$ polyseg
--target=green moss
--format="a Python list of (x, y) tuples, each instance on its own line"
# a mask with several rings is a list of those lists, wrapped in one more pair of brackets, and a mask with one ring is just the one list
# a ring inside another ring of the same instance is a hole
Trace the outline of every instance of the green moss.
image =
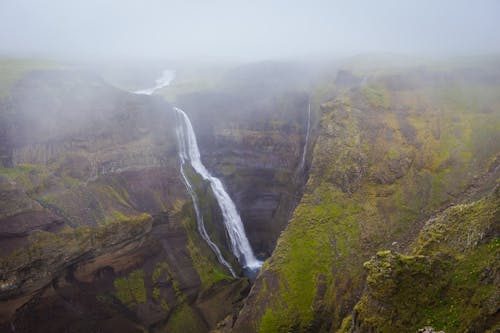
[[(321, 282), (323, 276), (330, 276), (331, 267), (345, 265), (349, 260), (356, 260), (358, 248), (357, 240), (359, 232), (355, 217), (360, 210), (355, 204), (344, 199), (341, 193), (325, 186), (317, 188), (314, 193), (305, 196), (294, 214), (289, 228), (280, 240), (270, 263), (269, 270), (279, 273), (280, 279), (279, 299), (273, 297), (270, 304), (261, 320), (259, 332), (275, 332), (279, 326), (278, 332), (285, 331), (297, 325), (303, 329), (309, 326), (314, 316), (314, 305), (318, 286)], [(347, 275), (356, 273), (348, 268), (346, 271)]]
[(19, 249), (2, 259), (2, 268), (6, 271), (17, 269), (20, 267), (32, 267), (29, 269), (38, 269), (36, 262), (55, 262), (70, 261), (85, 252), (93, 250), (97, 248), (104, 248), (118, 243), (139, 235), (145, 234), (151, 226), (152, 217), (148, 215), (140, 219), (131, 219), (124, 223), (117, 222), (97, 227), (84, 226), (73, 229), (69, 228), (65, 229), (58, 233), (53, 233), (41, 231), (36, 231), (31, 234), (29, 238), (29, 245)]
[(17, 177), (26, 175), (28, 173), (38, 169), (42, 167), (40, 166), (28, 164), (24, 164), (13, 168), (9, 168), (1, 166), (0, 167), (0, 174), (4, 175), (12, 179), (16, 179)]
[(178, 299), (182, 300), (182, 301), (184, 300), (184, 296), (181, 290), (180, 286), (180, 282), (174, 279), (172, 282), (173, 288)]
[(112, 187), (111, 186), (107, 186), (107, 189), (112, 196), (119, 202), (123, 205), (127, 207), (130, 207), (129, 203)]
[(492, 223), (500, 214), (500, 201), (492, 197), (482, 199), (470, 204), (463, 204), (454, 206), (443, 213), (423, 232), (419, 236), (415, 242), (416, 252), (428, 255), (437, 252), (447, 253), (454, 255), (475, 247), (488, 230)]
[(11, 88), (15, 83), (21, 79), (28, 73), (34, 70), (49, 69), (53, 69), (62, 68), (62, 67), (52, 62), (42, 60), (30, 59), (18, 59), (2, 57), (0, 59), (0, 98), (7, 96)]
[(117, 294), (118, 299), (124, 304), (129, 307), (137, 306), (140, 303), (146, 303), (146, 291), (144, 283), (144, 275), (142, 270), (137, 270), (132, 272), (128, 276), (115, 279), (114, 284)]
[(285, 318), (280, 318), (281, 311), (275, 311), (272, 307), (268, 307), (262, 317), (259, 329), (259, 332), (284, 332), (288, 331), (288, 324)]
[(168, 312), (170, 309), (170, 307), (165, 299), (162, 299), (160, 304), (161, 304), (162, 309), (166, 312)]
[(206, 326), (204, 324), (202, 320), (194, 311), (190, 306), (186, 304), (182, 304), (177, 308), (169, 318), (168, 322), (165, 328), (165, 332), (177, 333), (194, 332), (202, 332), (206, 330)]
[(153, 270), (152, 279), (153, 283), (156, 283), (162, 280), (167, 281), (171, 280), (171, 275), (169, 266), (167, 262), (158, 262), (154, 271)]
[[(222, 280), (231, 279), (231, 276), (214, 264), (213, 258), (212, 258), (201, 250), (199, 246), (197, 246), (193, 240), (194, 236), (189, 238), (188, 249), (195, 268), (205, 289), (218, 281)], [(197, 241), (201, 241), (198, 238)]]
[[(475, 327), (479, 330), (483, 330), (488, 317), (493, 316), (499, 304), (497, 288), (485, 279), (485, 273), (498, 271), (498, 263), (494, 264), (499, 253), (498, 240), (480, 246), (463, 258), (445, 259), (433, 259), (429, 257), (419, 256), (405, 258), (392, 254), (390, 259), (385, 256), (378, 255), (376, 259), (367, 263), (369, 288), (368, 297), (364, 297), (354, 308), (363, 329), (374, 329), (378, 332), (392, 332), (396, 330), (407, 330), (414, 331), (424, 326), (430, 326), (448, 332), (459, 332)], [(384, 308), (380, 308), (378, 304), (385, 304)]]
[(161, 298), (161, 294), (159, 284), (161, 282), (172, 282), (172, 286), (174, 290), (176, 296), (179, 302), (185, 302), (185, 297), (180, 288), (180, 282), (173, 278), (173, 275), (167, 262), (156, 262), (156, 266), (151, 277), (154, 286), (153, 291), (153, 298), (159, 299), (161, 307), (167, 312), (170, 308), (165, 298)]
[(374, 107), (381, 108), (387, 108), (390, 103), (390, 96), (388, 90), (381, 86), (377, 86), (371, 85), (370, 86), (366, 86), (362, 88), (362, 92), (370, 105)]
[(158, 288), (153, 288), (153, 297), (156, 298), (160, 298), (160, 289)]
[(487, 236), (500, 215), (500, 198), (498, 189), (493, 193), (471, 204), (455, 206), (447, 210), (431, 221), (421, 232), (414, 245), (413, 255), (407, 256), (388, 251), (378, 252), (376, 258), (366, 262), (368, 288), (355, 310), (361, 329), (379, 332), (391, 332), (401, 330), (416, 331), (419, 327), (430, 326), (447, 332), (478, 331), (486, 331), (500, 304), (495, 278), (500, 270), (498, 258), (500, 254), (500, 238)]
[(340, 328), (335, 332), (338, 333), (350, 333), (352, 330), (352, 325), (353, 319), (351, 314), (343, 319)]
[[(446, 91), (441, 84), (422, 82), (418, 72), (395, 72), (391, 78), (380, 72), (360, 91), (355, 89), (321, 106), (322, 115), (306, 192), (282, 235), (272, 256), (266, 263), (257, 287), (258, 295), (244, 310), (253, 314), (251, 325), (257, 323), (260, 332), (320, 330), (331, 326), (337, 329), (352, 307), (352, 299), (361, 293), (365, 282), (363, 263), (379, 250), (389, 248), (393, 242), (398, 247), (414, 239), (421, 224), (432, 214), (462, 195), (492, 161), (490, 157), (498, 155), (499, 109), (498, 87), (483, 93), (477, 83), (457, 84)], [(369, 267), (368, 280), (380, 287), (379, 296), (384, 303), (387, 297), (394, 302), (391, 309), (394, 313), (382, 313), (380, 308), (370, 308), (365, 319), (378, 329), (389, 332), (427, 324), (421, 317), (412, 315), (413, 311), (422, 311), (415, 304), (435, 310), (437, 327), (455, 327), (456, 319), (468, 321), (459, 311), (469, 311), (454, 303), (454, 308), (436, 305), (441, 297), (449, 295), (449, 268), (461, 264), (466, 252), (479, 244), (486, 233), (485, 225), (491, 225), (492, 216), (500, 216), (493, 206), (500, 206), (490, 201), (488, 209), (480, 202), (468, 212), (452, 218), (453, 211), (447, 212), (448, 220), (460, 221), (451, 227), (430, 226), (414, 246), (423, 248), (409, 257), (395, 254), (393, 259), (380, 257), (377, 266)], [(369, 297), (364, 297), (358, 307), (371, 306)], [(441, 326), (438, 316), (445, 320), (448, 312), (449, 326)], [(389, 88), (392, 79), (401, 80), (397, 88)], [(400, 317), (405, 319), (391, 326)], [(460, 294), (457, 286), (455, 298)], [(471, 93), (461, 94), (471, 88)]]
[(27, 164), (22, 164), (12, 168), (7, 168), (0, 166), (0, 174), (7, 177), (18, 184), (23, 187), (28, 194), (35, 194), (42, 191), (49, 179), (50, 175), (49, 170), (45, 167), (41, 165)]
[[(221, 280), (232, 278), (226, 268), (219, 263), (212, 251), (198, 233), (196, 217), (194, 211), (190, 203), (185, 205), (182, 214), (183, 225), (188, 235), (188, 248), (192, 262), (199, 276), (204, 288), (207, 289), (213, 284)], [(215, 219), (220, 219), (222, 218), (218, 212), (218, 206), (207, 182), (205, 182), (192, 170), (188, 168), (187, 174), (193, 185), (198, 197), (199, 206), (203, 214), (204, 225), (212, 240), (216, 243), (226, 259), (233, 260), (233, 268), (234, 266), (234, 258), (222, 245), (221, 235), (216, 232), (215, 223)]]

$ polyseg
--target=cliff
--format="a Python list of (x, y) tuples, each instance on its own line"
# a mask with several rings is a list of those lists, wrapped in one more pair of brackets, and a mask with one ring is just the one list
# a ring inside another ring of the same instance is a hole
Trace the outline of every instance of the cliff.
[[(247, 278), (233, 278), (198, 234), (192, 203), (181, 179), (175, 134), (175, 118), (171, 106), (160, 97), (130, 94), (110, 86), (95, 74), (72, 69), (31, 69), (27, 68), (11, 84), (5, 97), (0, 100), (1, 167), (0, 172), (0, 232), (2, 253), (0, 275), (0, 328), (17, 332), (40, 331), (113, 331), (204, 332), (215, 327), (218, 322), (237, 311), (242, 300), (250, 292)], [(184, 108), (193, 121), (205, 164), (226, 186), (240, 211), (253, 246), (260, 258), (267, 259), (298, 200), (306, 172), (299, 167), (306, 131), (308, 95), (290, 86), (286, 78), (278, 77), (268, 92), (223, 88), (219, 91), (203, 91), (178, 96), (178, 105)], [(187, 173), (197, 193), (208, 233), (237, 272), (242, 273), (230, 250), (220, 211), (208, 185), (188, 168)], [(243, 67), (224, 79), (224, 85), (230, 85), (248, 70)], [(264, 79), (261, 73), (247, 83), (255, 87)], [(277, 74), (288, 74), (286, 67)]]
[[(241, 311), (233, 323), (226, 321), (222, 330), (238, 332), (334, 332), (342, 325), (342, 331), (369, 332), (415, 331), (419, 324), (452, 330), (469, 327), (479, 331), (498, 324), (494, 288), (498, 289), (498, 280), (485, 278), (481, 282), (477, 275), (494, 276), (495, 269), (498, 217), (495, 199), (487, 199), (486, 218), (476, 222), (463, 217), (451, 223), (451, 227), (460, 222), (468, 224), (449, 234), (438, 227), (440, 236), (425, 231), (433, 222), (425, 222), (432, 216), (442, 219), (462, 206), (440, 214), (447, 207), (479, 198), (493, 188), (499, 176), (498, 159), (500, 136), (500, 78), (497, 64), (476, 65), (453, 64), (446, 67), (431, 66), (358, 69), (356, 84), (337, 84), (338, 98), (322, 104), (318, 112), (321, 118), (308, 181), (302, 198), (270, 259), (266, 261)], [(447, 239), (446, 243), (461, 244), (451, 258), (443, 259), (436, 253), (423, 257), (427, 247), (421, 244), (426, 238), (435, 236)], [(484, 260), (474, 268), (469, 282), (467, 270), (480, 257)], [(462, 248), (465, 229), (469, 230), (469, 244)], [(438, 291), (430, 285), (436, 280)], [(443, 287), (451, 280), (451, 287)], [(474, 305), (465, 305), (469, 299)]]
[(0, 171), (0, 244), (2, 251), (0, 274), (0, 319), (2, 330), (13, 330), (17, 332), (92, 331), (98, 330), (139, 332), (145, 329), (177, 331), (206, 331), (232, 311), (233, 304), (244, 296), (249, 285), (247, 279), (233, 279), (198, 235), (192, 205), (180, 178), (172, 108), (161, 99), (130, 94), (111, 87), (93, 74), (67, 69), (29, 71), (13, 85), (1, 104), (2, 164)]
[[(222, 73), (216, 82), (195, 91), (184, 86), (176, 95), (176, 105), (185, 110), (193, 123), (205, 166), (223, 181), (241, 214), (250, 241), (259, 259), (269, 258), (252, 284), (247, 278), (233, 278), (198, 234), (192, 203), (180, 176), (175, 133), (175, 118), (171, 106), (160, 97), (135, 95), (112, 87), (93, 74), (66, 68), (25, 70), (8, 82), (8, 92), (0, 97), (0, 324), (1, 331), (31, 332), (88, 331), (163, 332), (343, 332), (412, 332), (432, 326), (435, 330), (479, 332), (498, 329), (498, 250), (500, 155), (500, 68), (497, 61), (449, 62), (414, 66), (366, 65), (358, 59), (331, 76), (332, 67), (315, 76), (300, 66), (269, 63), (245, 66)], [(208, 232), (234, 267), (238, 264), (230, 252), (219, 209), (207, 184), (188, 167), (186, 171), (197, 193)], [(312, 110), (310, 140), (306, 147), (305, 164), (300, 163), (304, 152), (309, 104)]]
[(193, 93), (178, 94), (175, 102), (189, 114), (196, 131), (203, 161), (212, 172), (223, 180), (242, 217), (249, 239), (256, 254), (262, 259), (269, 257), (281, 232), (285, 227), (295, 206), (300, 198), (306, 172), (300, 165), (306, 135), (309, 97), (306, 91), (307, 81), (303, 69), (295, 64), (285, 64), (269, 62), (265, 62), (252, 65), (242, 66), (227, 72), (218, 82), (216, 86)]

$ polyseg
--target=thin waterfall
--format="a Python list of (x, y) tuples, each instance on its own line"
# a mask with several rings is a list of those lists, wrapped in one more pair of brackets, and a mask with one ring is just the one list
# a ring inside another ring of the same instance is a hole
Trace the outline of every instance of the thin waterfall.
[(302, 157), (299, 169), (300, 170), (302, 171), (304, 169), (306, 160), (307, 150), (309, 142), (310, 130), (311, 107), (310, 101), (309, 101), (308, 105), (308, 109), (307, 128), (305, 142), (303, 149)]
[[(226, 231), (229, 237), (231, 250), (242, 266), (251, 270), (255, 270), (261, 267), (262, 262), (256, 259), (245, 232), (241, 218), (237, 211), (235, 204), (230, 197), (219, 179), (211, 175), (202, 163), (195, 133), (189, 118), (185, 112), (179, 108), (173, 107), (177, 115), (177, 136), (179, 143), (179, 156), (181, 160), (181, 172), (192, 197), (196, 197), (192, 187), (184, 173), (183, 168), (184, 163), (189, 161), (194, 170), (205, 180), (209, 182), (212, 190), (223, 215), (223, 220)], [(210, 240), (201, 219), (200, 228), (200, 233), (207, 243), (213, 243), (212, 249), (216, 254), (221, 252), (214, 243)], [(223, 258), (218, 256), (219, 261), (223, 260), (227, 263)], [(198, 212), (197, 216), (200, 215), (198, 207)]]
[[(228, 268), (232, 275), (236, 275), (230, 264), (225, 259), (217, 246), (210, 238), (205, 227), (203, 217), (200, 210), (198, 198), (191, 183), (185, 173), (185, 163), (189, 162), (195, 171), (204, 179), (209, 181), (212, 190), (221, 209), (225, 228), (230, 241), (231, 250), (243, 267), (247, 268), (251, 271), (255, 271), (262, 266), (262, 262), (256, 259), (245, 233), (244, 227), (235, 205), (224, 188), (222, 182), (217, 178), (212, 176), (201, 162), (199, 150), (193, 128), (188, 116), (180, 108), (175, 108), (177, 119), (177, 124), (176, 133), (179, 146), (179, 157), (181, 161), (181, 165), (180, 170), (183, 181), (192, 199), (196, 216), (198, 229), (201, 236), (206, 242), (215, 254), (219, 262), (223, 265)], [(175, 72), (171, 70), (165, 70), (160, 78), (156, 80), (155, 86), (150, 88), (136, 91), (133, 93), (140, 94), (151, 95), (156, 91), (169, 85), (175, 77)]]
[(196, 217), (198, 230), (201, 236), (209, 246), (215, 254), (219, 262), (226, 267), (227, 267), (233, 277), (236, 277), (236, 275), (230, 264), (225, 260), (220, 250), (214, 242), (210, 238), (206, 230), (204, 223), (203, 216), (200, 211), (198, 199), (195, 191), (194, 190), (185, 173), (184, 166), (188, 158), (188, 154), (187, 154), (183, 130), (181, 129), (182, 125), (182, 121), (178, 121), (178, 125), (176, 129), (176, 133), (179, 146), (179, 157), (181, 161), (180, 171), (184, 183), (192, 199)]
[[(198, 198), (194, 189), (188, 179), (185, 173), (185, 164), (189, 159), (189, 155), (186, 149), (186, 144), (183, 126), (183, 120), (178, 120), (179, 126), (177, 126), (176, 131), (177, 140), (179, 145), (179, 157), (181, 162), (180, 171), (182, 179), (191, 198), (193, 203), (197, 225), (198, 232), (214, 253), (218, 261), (228, 269), (233, 277), (237, 277), (230, 264), (226, 261), (217, 245), (212, 241), (207, 232), (204, 223), (203, 216), (200, 210)], [(167, 86), (172, 82), (175, 77), (175, 71), (171, 70), (164, 70), (161, 77), (158, 78), (155, 82), (155, 86), (145, 89), (134, 91), (135, 94), (152, 95), (154, 92)]]

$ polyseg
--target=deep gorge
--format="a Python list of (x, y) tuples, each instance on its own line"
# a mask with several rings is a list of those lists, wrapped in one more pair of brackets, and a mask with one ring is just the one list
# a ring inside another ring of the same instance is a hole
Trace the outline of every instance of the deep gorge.
[[(2, 250), (0, 276), (0, 329), (7, 332), (210, 332), (412, 332), (429, 324), (450, 333), (468, 328), (475, 332), (498, 329), (498, 260), (500, 149), (500, 72), (497, 59), (485, 64), (454, 64), (447, 68), (423, 64), (408, 67), (360, 66), (356, 63), (315, 68), (299, 64), (265, 62), (235, 67), (224, 73), (213, 86), (186, 91), (174, 82), (151, 96), (131, 93), (115, 87), (95, 73), (74, 69), (31, 70), (24, 74), (0, 101), (0, 198), (0, 245)], [(209, 182), (188, 165), (184, 170), (196, 195), (207, 233), (236, 274), (234, 278), (199, 231), (195, 209), (180, 172), (174, 105), (185, 111), (193, 125), (203, 163), (212, 175), (220, 179), (236, 206), (256, 258), (265, 261), (259, 274), (248, 280), (232, 251), (222, 214)]]

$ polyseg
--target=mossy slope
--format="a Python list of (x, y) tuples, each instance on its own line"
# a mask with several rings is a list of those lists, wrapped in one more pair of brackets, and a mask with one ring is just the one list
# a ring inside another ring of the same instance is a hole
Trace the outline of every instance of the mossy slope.
[[(428, 217), (434, 212), (470, 194), (472, 185), (479, 182), (500, 150), (500, 110), (500, 85), (468, 78), (458, 69), (445, 70), (429, 67), (422, 69), (400, 69), (371, 76), (365, 86), (349, 90), (334, 101), (323, 104), (319, 133), (314, 151), (309, 181), (303, 197), (271, 258), (267, 261), (234, 327), (234, 331), (282, 332), (335, 331), (353, 308), (362, 292), (365, 278), (363, 263), (379, 250), (390, 248), (402, 250), (409, 246)], [(410, 261), (421, 267), (420, 258)]]
[(428, 221), (415, 242), (411, 255), (406, 256), (395, 252), (387, 251), (380, 252), (364, 265), (368, 272), (366, 289), (360, 301), (354, 308), (354, 332), (372, 331), (377, 332), (413, 332), (425, 326), (430, 326), (448, 332), (482, 332), (499, 328), (498, 310), (500, 306), (499, 282), (500, 270), (499, 258), (500, 254), (500, 191), (498, 186), (493, 193), (482, 199), (472, 203), (453, 206), (434, 218)]

